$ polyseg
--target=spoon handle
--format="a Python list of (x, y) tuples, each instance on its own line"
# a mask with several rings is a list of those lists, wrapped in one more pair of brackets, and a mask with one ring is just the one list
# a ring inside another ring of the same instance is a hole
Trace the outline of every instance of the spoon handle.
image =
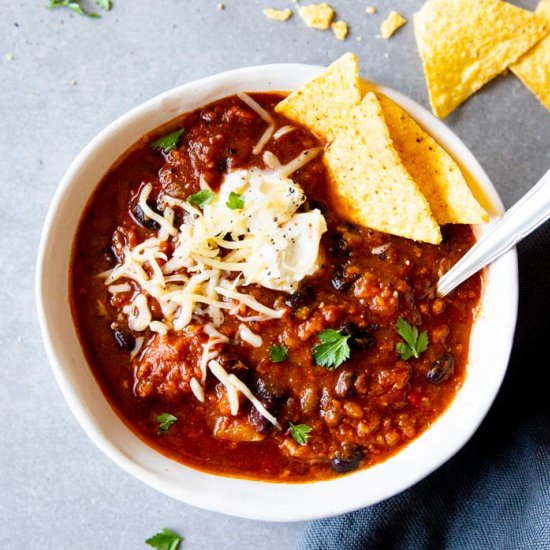
[(550, 170), (548, 170), (534, 187), (506, 212), (502, 218), (493, 224), (487, 233), (444, 275), (440, 278), (437, 288), (437, 294), (442, 297), (448, 294), (469, 277), (508, 251), (550, 217)]

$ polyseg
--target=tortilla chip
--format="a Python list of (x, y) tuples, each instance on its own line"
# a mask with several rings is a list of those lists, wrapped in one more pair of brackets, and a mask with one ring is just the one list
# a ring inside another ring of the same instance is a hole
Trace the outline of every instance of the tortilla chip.
[(380, 104), (374, 93), (368, 92), (354, 112), (347, 128), (336, 137), (325, 153), (325, 160), (330, 174), (334, 181), (336, 194), (339, 198), (341, 213), (351, 221), (377, 230), (412, 239), (436, 244), (441, 241), (441, 233), (429, 207), (428, 202), (406, 169), (393, 146)]
[(266, 17), (273, 20), (282, 21), (287, 21), (291, 16), (293, 12), (289, 9), (282, 9), (266, 8), (262, 10)]
[[(516, 64), (510, 66), (511, 70), (539, 100), (546, 108), (550, 110), (550, 35), (543, 39), (523, 56)], [(541, 0), (537, 7), (535, 13), (546, 20), (547, 28), (550, 28), (550, 0)]]
[(346, 37), (348, 33), (348, 25), (346, 22), (342, 21), (338, 21), (331, 24), (331, 27), (337, 39), (341, 40), (345, 40)]
[(347, 53), (335, 62), (325, 71), (288, 96), (275, 107), (276, 111), (305, 126), (319, 136), (325, 139), (331, 139), (340, 131), (347, 128), (353, 110), (360, 103), (361, 99), (358, 62), (355, 54)]
[(441, 225), (449, 223), (468, 224), (478, 224), (488, 221), (488, 215), (479, 204), (470, 190), (459, 167), (446, 151), (414, 121), (407, 112), (384, 95), (378, 95), (385, 121), (388, 127), (390, 136), (402, 162), (426, 198), (435, 219)]
[(548, 31), (544, 18), (500, 0), (429, 0), (414, 17), (415, 32), (417, 45), (423, 63), (432, 109), (438, 117), (443, 118), (475, 92), (500, 73), (546, 35)]
[(323, 30), (328, 29), (332, 21), (334, 14), (334, 9), (324, 2), (320, 4), (314, 4), (305, 6), (299, 8), (299, 14), (308, 27)]
[(401, 16), (401, 14), (395, 11), (392, 11), (387, 18), (381, 25), (380, 32), (381, 30), (381, 37), (384, 39), (389, 39), (399, 28), (407, 23), (407, 20)]

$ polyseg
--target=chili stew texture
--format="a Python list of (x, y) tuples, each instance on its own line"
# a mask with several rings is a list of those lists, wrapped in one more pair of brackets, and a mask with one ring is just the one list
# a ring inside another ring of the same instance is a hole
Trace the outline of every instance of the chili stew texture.
[[(208, 335), (203, 330), (209, 319), (199, 310), (183, 330), (164, 333), (131, 330), (122, 312), (139, 290), (133, 282), (126, 292), (110, 293), (100, 275), (120, 262), (124, 246), (132, 248), (160, 231), (158, 223), (143, 214), (136, 201), (144, 184), (153, 185), (148, 204), (156, 211), (163, 195), (185, 200), (201, 190), (201, 179), (215, 192), (228, 172), (255, 167), (266, 170), (262, 155), (252, 151), (265, 129), (265, 121), (237, 96), (228, 97), (185, 115), (144, 138), (125, 154), (104, 177), (85, 209), (75, 241), (70, 276), (70, 296), (74, 319), (87, 360), (105, 395), (120, 417), (134, 433), (160, 452), (187, 465), (218, 474), (276, 481), (306, 481), (329, 478), (385, 460), (427, 429), (447, 407), (463, 381), (468, 356), (469, 338), (481, 292), (481, 275), (474, 276), (444, 300), (435, 296), (435, 283), (476, 241), (470, 226), (450, 225), (442, 227), (443, 241), (440, 245), (422, 244), (345, 223), (340, 217), (320, 154), (290, 176), (308, 196), (300, 211), (321, 210), (328, 227), (321, 240), (320, 267), (291, 294), (252, 285), (240, 288), (266, 306), (283, 312), (280, 319), (246, 322), (250, 330), (262, 338), (257, 348), (238, 336), (242, 321), (227, 312), (217, 330), (229, 340), (217, 347), (217, 363), (241, 380), (281, 426), (273, 426), (248, 399), (240, 399), (238, 414), (232, 414), (225, 386), (209, 372), (203, 387), (204, 403), (192, 392), (191, 379), (199, 376), (199, 364)], [(307, 149), (323, 145), (308, 131), (293, 124), (291, 130), (269, 140), (266, 146), (284, 165)], [(350, 349), (350, 357), (336, 368), (316, 365), (314, 354), (322, 333), (332, 328)], [(405, 343), (397, 328), (404, 321), (428, 337), (427, 349), (408, 358), (395, 347)], [(279, 129), (292, 123), (272, 110), (282, 94), (250, 94), (271, 115)], [(158, 138), (183, 129), (172, 147), (155, 148), (151, 146)], [(162, 311), (150, 296), (147, 303), (154, 319), (162, 320)], [(241, 305), (238, 316), (248, 318), (252, 313)], [(144, 341), (137, 353), (136, 339)]]

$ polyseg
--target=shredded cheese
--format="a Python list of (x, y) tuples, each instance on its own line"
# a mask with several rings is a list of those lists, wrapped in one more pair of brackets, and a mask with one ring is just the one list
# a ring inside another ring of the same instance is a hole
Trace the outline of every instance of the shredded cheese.
[(262, 135), (257, 143), (254, 147), (252, 152), (256, 155), (259, 154), (272, 136), (275, 128), (275, 123), (271, 115), (260, 106), (257, 102), (244, 92), (237, 94), (239, 98), (253, 110), (269, 125)]
[(192, 377), (190, 381), (190, 388), (197, 400), (204, 404), (205, 401), (205, 396), (203, 388), (196, 378)]
[(246, 396), (251, 402), (256, 409), (270, 422), (275, 426), (281, 430), (281, 425), (274, 416), (269, 413), (262, 404), (253, 394), (245, 384), (233, 374), (228, 375), (228, 381), (238, 390)]
[(277, 420), (263, 405), (253, 394), (245, 384), (233, 374), (228, 374), (222, 366), (215, 360), (211, 360), (208, 365), (210, 370), (218, 380), (222, 383), (225, 388), (230, 406), (230, 411), (233, 416), (237, 415), (239, 410), (239, 401), (238, 392), (242, 393), (252, 404), (258, 411), (263, 416), (276, 427), (281, 429), (281, 425)]
[(278, 139), (290, 132), (291, 132), (296, 129), (295, 128), (294, 126), (289, 125), (285, 125), (280, 128), (274, 133), (273, 138), (277, 140)]
[(239, 333), (242, 341), (247, 343), (254, 347), (261, 347), (263, 343), (263, 339), (258, 335), (251, 331), (249, 327), (244, 324), (240, 324), (239, 329)]
[(140, 336), (135, 338), (135, 344), (130, 354), (130, 359), (134, 359), (139, 353), (143, 345), (144, 341), (145, 340), (143, 336)]
[(229, 377), (228, 373), (225, 370), (217, 361), (211, 360), (208, 365), (212, 373), (223, 385), (225, 387), (230, 407), (231, 414), (234, 416), (238, 414), (239, 408), (239, 399), (237, 390), (234, 384)]
[(132, 290), (132, 288), (130, 284), (126, 283), (121, 283), (123, 284), (114, 285), (110, 285), (107, 289), (109, 293), (114, 294), (122, 293), (127, 292)]

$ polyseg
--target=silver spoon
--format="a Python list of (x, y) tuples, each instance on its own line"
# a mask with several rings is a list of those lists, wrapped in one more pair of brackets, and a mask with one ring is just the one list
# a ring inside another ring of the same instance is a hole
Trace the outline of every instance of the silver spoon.
[(521, 240), (550, 218), (550, 170), (548, 170), (534, 187), (506, 212), (502, 218), (493, 224), (489, 230), (448, 272), (439, 279), (437, 287), (437, 294), (441, 297), (446, 296), (469, 277), (484, 267), (497, 259), (512, 248)]

